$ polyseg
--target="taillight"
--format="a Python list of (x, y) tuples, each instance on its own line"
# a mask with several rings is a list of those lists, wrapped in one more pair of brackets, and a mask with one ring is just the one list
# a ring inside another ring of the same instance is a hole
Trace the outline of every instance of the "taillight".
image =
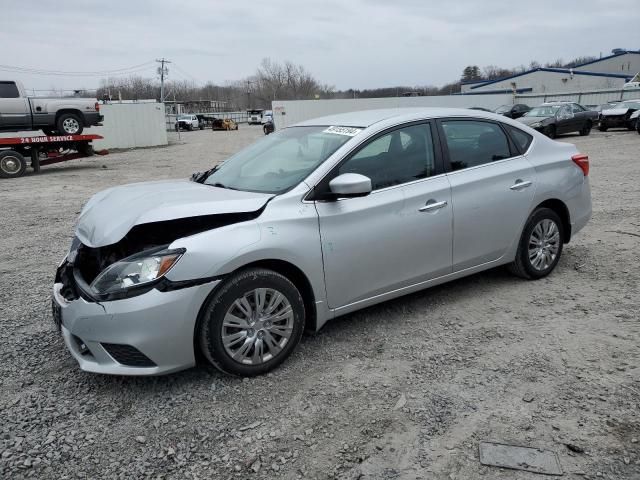
[(589, 172), (589, 160), (588, 155), (584, 154), (576, 154), (571, 157), (573, 161), (583, 172), (584, 176), (588, 176)]
[(100, 110), (100, 106), (99, 102), (95, 102), (95, 109), (98, 113)]

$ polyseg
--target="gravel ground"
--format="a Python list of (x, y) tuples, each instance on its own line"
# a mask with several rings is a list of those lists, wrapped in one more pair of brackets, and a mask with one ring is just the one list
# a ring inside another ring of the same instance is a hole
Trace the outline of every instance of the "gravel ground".
[(590, 137), (564, 136), (590, 156), (594, 214), (591, 223), (566, 248), (558, 268), (550, 277), (536, 282), (519, 281), (500, 268), (364, 310), (329, 323), (320, 333), (306, 336), (293, 356), (275, 372), (252, 380), (232, 378), (198, 368), (161, 378), (130, 378), (102, 376), (80, 372), (51, 323), (49, 305), (53, 273), (69, 245), (76, 216), (89, 196), (107, 187), (129, 182), (188, 176), (192, 171), (202, 170), (262, 135), (259, 127), (241, 126), (239, 132), (185, 132), (179, 142), (168, 147), (121, 152), (43, 168), (42, 173), (0, 183), (2, 233), (0, 244), (0, 478), (106, 478), (241, 479), (245, 478), (434, 479), (536, 479), (541, 475), (479, 465), (478, 442), (488, 440), (545, 448), (558, 453), (566, 478), (640, 479), (639, 257), (640, 237), (640, 136), (630, 132), (593, 132)]

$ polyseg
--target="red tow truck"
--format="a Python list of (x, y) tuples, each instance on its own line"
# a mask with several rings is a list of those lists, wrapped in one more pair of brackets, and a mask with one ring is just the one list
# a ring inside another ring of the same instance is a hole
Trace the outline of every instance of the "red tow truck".
[(61, 135), (27, 136), (4, 138), (0, 138), (0, 178), (13, 178), (21, 176), (25, 173), (27, 166), (26, 157), (30, 159), (30, 165), (34, 172), (39, 172), (41, 166), (48, 165), (91, 156), (95, 154), (106, 155), (108, 150), (94, 151), (91, 142), (104, 138), (99, 135), (92, 134), (90, 135)]

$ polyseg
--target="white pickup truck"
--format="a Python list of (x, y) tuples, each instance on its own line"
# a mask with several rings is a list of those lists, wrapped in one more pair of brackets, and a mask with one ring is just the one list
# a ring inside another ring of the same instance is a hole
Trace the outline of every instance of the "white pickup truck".
[(85, 127), (100, 125), (103, 118), (99, 111), (99, 104), (95, 99), (85, 98), (53, 98), (27, 97), (20, 82), (0, 80), (0, 131), (14, 131), (41, 130), (48, 135), (80, 135)]

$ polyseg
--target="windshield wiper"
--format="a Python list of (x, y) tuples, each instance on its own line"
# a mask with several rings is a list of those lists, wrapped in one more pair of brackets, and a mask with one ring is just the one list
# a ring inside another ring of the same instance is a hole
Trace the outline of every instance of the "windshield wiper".
[(192, 174), (190, 180), (197, 183), (204, 183), (207, 178), (216, 171), (218, 170), (219, 166), (220, 165), (216, 165), (215, 167), (204, 172), (196, 172)]

